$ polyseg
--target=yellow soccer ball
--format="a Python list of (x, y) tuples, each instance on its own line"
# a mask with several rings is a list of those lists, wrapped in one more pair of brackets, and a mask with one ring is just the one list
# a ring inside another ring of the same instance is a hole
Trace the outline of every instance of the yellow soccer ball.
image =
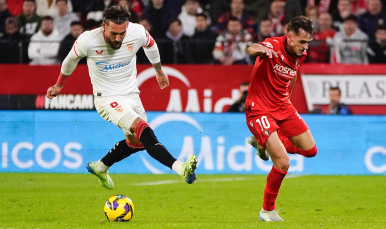
[(126, 196), (118, 194), (111, 197), (107, 200), (104, 206), (104, 211), (105, 215), (109, 221), (126, 222), (131, 220), (134, 214), (134, 205), (131, 199)]

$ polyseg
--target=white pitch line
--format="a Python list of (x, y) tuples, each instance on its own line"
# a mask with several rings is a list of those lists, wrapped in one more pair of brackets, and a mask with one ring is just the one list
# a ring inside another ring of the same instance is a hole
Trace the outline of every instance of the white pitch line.
[[(198, 182), (225, 182), (240, 181), (247, 180), (246, 178), (242, 177), (237, 177), (233, 178), (227, 178), (209, 179), (198, 179)], [(149, 182), (137, 183), (132, 183), (132, 185), (140, 186), (155, 185), (159, 185), (176, 183), (180, 183), (182, 181), (178, 180), (164, 180), (160, 181)], [(284, 177), (287, 179), (291, 178), (295, 178), (303, 176), (304, 175), (291, 174)]]
[[(165, 184), (178, 183), (182, 181), (174, 180), (164, 180), (162, 181), (149, 182), (137, 183), (133, 183), (132, 185), (142, 186), (151, 185), (160, 185)], [(245, 178), (241, 177), (238, 177), (234, 178), (228, 178), (210, 179), (205, 179), (203, 180), (199, 179), (198, 182), (226, 182), (237, 181), (246, 180)]]

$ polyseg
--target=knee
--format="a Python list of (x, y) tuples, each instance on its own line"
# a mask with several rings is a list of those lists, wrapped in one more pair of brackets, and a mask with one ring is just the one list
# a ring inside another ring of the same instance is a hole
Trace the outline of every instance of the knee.
[(314, 147), (308, 150), (306, 150), (306, 155), (305, 153), (306, 157), (310, 158), (316, 156), (317, 152), (317, 149), (316, 144)]
[(279, 169), (279, 170), (287, 172), (290, 166), (290, 161), (288, 160), (281, 160), (276, 163), (274, 163), (277, 169)]

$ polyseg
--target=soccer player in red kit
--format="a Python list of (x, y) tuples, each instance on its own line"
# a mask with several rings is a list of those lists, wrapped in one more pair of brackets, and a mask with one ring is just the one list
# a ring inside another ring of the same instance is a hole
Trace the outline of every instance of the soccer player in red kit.
[(282, 181), (287, 173), (290, 165), (288, 153), (295, 153), (300, 154), (306, 157), (312, 157), (316, 155), (317, 151), (315, 142), (307, 125), (298, 113), (290, 101), (290, 96), (296, 80), (297, 75), (297, 71), (306, 58), (309, 44), (312, 41), (314, 33), (311, 20), (303, 16), (293, 17), (288, 26), (288, 34), (281, 37), (266, 38), (262, 43), (256, 43), (251, 46), (247, 50), (249, 54), (258, 56), (253, 70), (252, 81), (249, 87), (247, 99), (245, 105), (246, 118), (248, 127), (254, 136), (249, 139), (249, 143), (255, 147), (258, 151), (258, 155), (264, 160), (272, 159), (273, 167), (268, 175), (265, 189), (263, 206), (259, 215), (260, 219), (264, 221), (284, 221), (275, 210), (275, 203)]

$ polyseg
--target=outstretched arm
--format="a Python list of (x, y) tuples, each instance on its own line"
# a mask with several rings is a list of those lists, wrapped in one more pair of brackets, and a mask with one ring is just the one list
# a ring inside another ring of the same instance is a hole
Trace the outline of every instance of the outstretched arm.
[(82, 45), (82, 38), (83, 38), (82, 34), (74, 44), (71, 50), (68, 54), (66, 58), (64, 60), (62, 64), (61, 71), (57, 80), (56, 84), (52, 86), (47, 89), (47, 98), (51, 99), (57, 96), (60, 92), (64, 86), (65, 83), (69, 77), (75, 69), (79, 61), (82, 57), (86, 56), (86, 46)]
[(272, 49), (266, 47), (257, 43), (254, 43), (254, 44), (250, 46), (247, 48), (247, 52), (252, 56), (264, 55), (264, 54), (268, 56), (270, 58), (274, 57), (278, 57), (277, 53)]

